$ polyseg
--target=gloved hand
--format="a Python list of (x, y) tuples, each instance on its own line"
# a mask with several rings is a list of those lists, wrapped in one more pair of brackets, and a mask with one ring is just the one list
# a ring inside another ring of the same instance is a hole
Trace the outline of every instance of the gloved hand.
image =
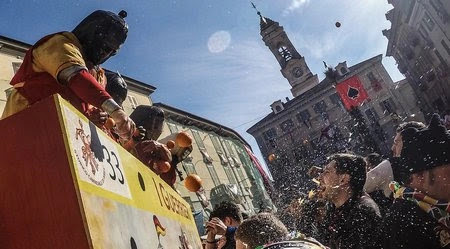
[(135, 124), (129, 117), (122, 109), (118, 109), (110, 114), (110, 117), (114, 120), (116, 125), (115, 127), (115, 131), (119, 136), (122, 140), (127, 141), (131, 139), (134, 132), (136, 128)]
[(108, 114), (100, 109), (94, 107), (87, 112), (89, 120), (95, 124), (96, 126), (101, 127), (106, 123), (108, 116)]

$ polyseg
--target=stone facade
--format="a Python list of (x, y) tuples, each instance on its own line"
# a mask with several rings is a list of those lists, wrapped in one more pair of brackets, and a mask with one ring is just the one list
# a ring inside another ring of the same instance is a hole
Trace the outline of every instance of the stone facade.
[(383, 34), (389, 41), (386, 54), (388, 56), (393, 56), (397, 62), (399, 71), (407, 78), (418, 98), (418, 105), (427, 117), (430, 113), (437, 112), (442, 113), (450, 104), (450, 74), (448, 73), (450, 60), (450, 6), (448, 1), (436, 0), (421, 0), (423, 1), (414, 0), (406, 1), (396, 0), (387, 1), (395, 7), (386, 13), (386, 17), (391, 23), (391, 28), (387, 30), (383, 30)]

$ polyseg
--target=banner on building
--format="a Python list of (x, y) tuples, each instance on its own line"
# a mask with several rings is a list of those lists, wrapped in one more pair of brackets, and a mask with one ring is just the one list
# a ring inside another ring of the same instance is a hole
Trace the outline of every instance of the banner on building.
[(342, 82), (341, 82), (336, 85), (336, 89), (338, 93), (341, 98), (344, 105), (347, 110), (350, 110), (352, 107), (356, 107), (362, 104), (369, 97), (361, 82), (357, 76), (354, 76)]

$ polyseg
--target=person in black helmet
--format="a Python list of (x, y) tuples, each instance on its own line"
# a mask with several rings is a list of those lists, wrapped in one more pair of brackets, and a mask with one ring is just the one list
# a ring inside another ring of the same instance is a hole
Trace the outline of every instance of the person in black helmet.
[(27, 52), (21, 66), (10, 83), (13, 87), (13, 91), (9, 96), (3, 114), (2, 119), (12, 115), (53, 94), (59, 94), (86, 115), (91, 106), (101, 109), (108, 113), (115, 122), (118, 135), (125, 140), (129, 140), (134, 131), (135, 127), (133, 122), (107, 92), (99, 82), (99, 77), (91, 72), (100, 71), (99, 65), (117, 53), (127, 36), (128, 26), (125, 21), (126, 11), (121, 11), (118, 15), (108, 11), (98, 10), (88, 16), (71, 32), (60, 32), (46, 36), (33, 45)]

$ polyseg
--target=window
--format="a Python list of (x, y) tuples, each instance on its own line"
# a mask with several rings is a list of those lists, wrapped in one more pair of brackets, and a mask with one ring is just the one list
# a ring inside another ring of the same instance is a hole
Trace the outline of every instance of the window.
[(428, 33), (423, 25), (421, 24), (419, 29), (419, 33), (423, 40), (426, 41), (428, 40), (428, 35), (429, 37)]
[(276, 106), (275, 107), (275, 108), (277, 112), (281, 112), (282, 110), (282, 108), (278, 105)]
[(334, 94), (330, 95), (330, 97), (329, 97), (332, 104), (337, 105), (341, 105), (342, 103), (340, 96), (339, 97), (338, 93), (332, 93)]
[(172, 134), (175, 133), (179, 132), (178, 131), (178, 128), (175, 124), (171, 123), (167, 123), (170, 131)]
[(132, 109), (136, 109), (136, 108), (138, 105), (138, 103), (135, 97), (130, 95), (128, 95), (128, 99), (131, 104)]
[(290, 119), (287, 120), (283, 122), (282, 122), (280, 126), (283, 132), (287, 132), (293, 129), (294, 125), (293, 121)]
[(395, 113), (396, 108), (395, 105), (395, 104), (391, 98), (389, 98), (381, 102), (380, 103), (381, 108), (382, 106), (383, 112), (384, 114), (388, 114)]
[(15, 62), (13, 62), (12, 65), (14, 73), (15, 75), (19, 69), (21, 65), (21, 63)]
[(292, 59), (292, 55), (291, 53), (286, 46), (280, 46), (278, 49), (279, 54), (284, 58), (285, 62), (290, 61), (288, 60)]
[(373, 90), (377, 92), (381, 90), (382, 88), (382, 87), (379, 80), (377, 79), (373, 73), (374, 72), (369, 72), (367, 75), (367, 77), (371, 83), (371, 86)]
[(187, 174), (197, 174), (197, 172), (196, 171), (193, 163), (185, 160), (183, 161), (182, 162), (183, 166)]
[(223, 153), (223, 150), (218, 138), (217, 137), (217, 136), (210, 134), (210, 138), (217, 153)]
[(229, 181), (229, 183), (233, 184), (237, 184), (237, 181), (234, 175), (233, 170), (231, 167), (227, 167), (225, 166), (223, 167)]
[(220, 185), (220, 180), (214, 167), (212, 164), (213, 163), (206, 163), (207, 168), (212, 180), (214, 185), (216, 186)]
[(376, 112), (373, 108), (370, 108), (366, 110), (365, 113), (367, 117), (371, 124), (374, 124), (378, 122), (379, 118), (378, 114)]
[(446, 69), (448, 66), (445, 60), (444, 59), (437, 50), (434, 50), (434, 51), (440, 62)]
[(318, 114), (320, 114), (326, 112), (327, 105), (326, 104), (324, 100), (321, 101), (313, 105), (313, 110)]
[(340, 70), (341, 74), (344, 75), (348, 73), (348, 70), (344, 67), (343, 66)]
[(303, 110), (305, 111), (302, 111), (298, 114), (296, 116), (299, 122), (303, 123), (303, 124), (309, 128), (311, 127), (311, 123), (310, 120), (311, 116), (308, 110)]
[(277, 136), (276, 130), (274, 128), (270, 128), (270, 129), (263, 133), (263, 135), (266, 140), (270, 140), (276, 138)]
[(191, 130), (195, 141), (199, 149), (204, 149), (206, 148), (203, 142), (203, 141), (200, 136), (199, 132), (196, 130)]
[(433, 20), (431, 18), (427, 12), (424, 13), (423, 21), (426, 25), (429, 30), (432, 31), (434, 28), (435, 24)]
[(444, 40), (441, 40), (441, 43), (444, 48), (446, 51), (449, 56), (450, 54), (450, 48), (449, 47)]

